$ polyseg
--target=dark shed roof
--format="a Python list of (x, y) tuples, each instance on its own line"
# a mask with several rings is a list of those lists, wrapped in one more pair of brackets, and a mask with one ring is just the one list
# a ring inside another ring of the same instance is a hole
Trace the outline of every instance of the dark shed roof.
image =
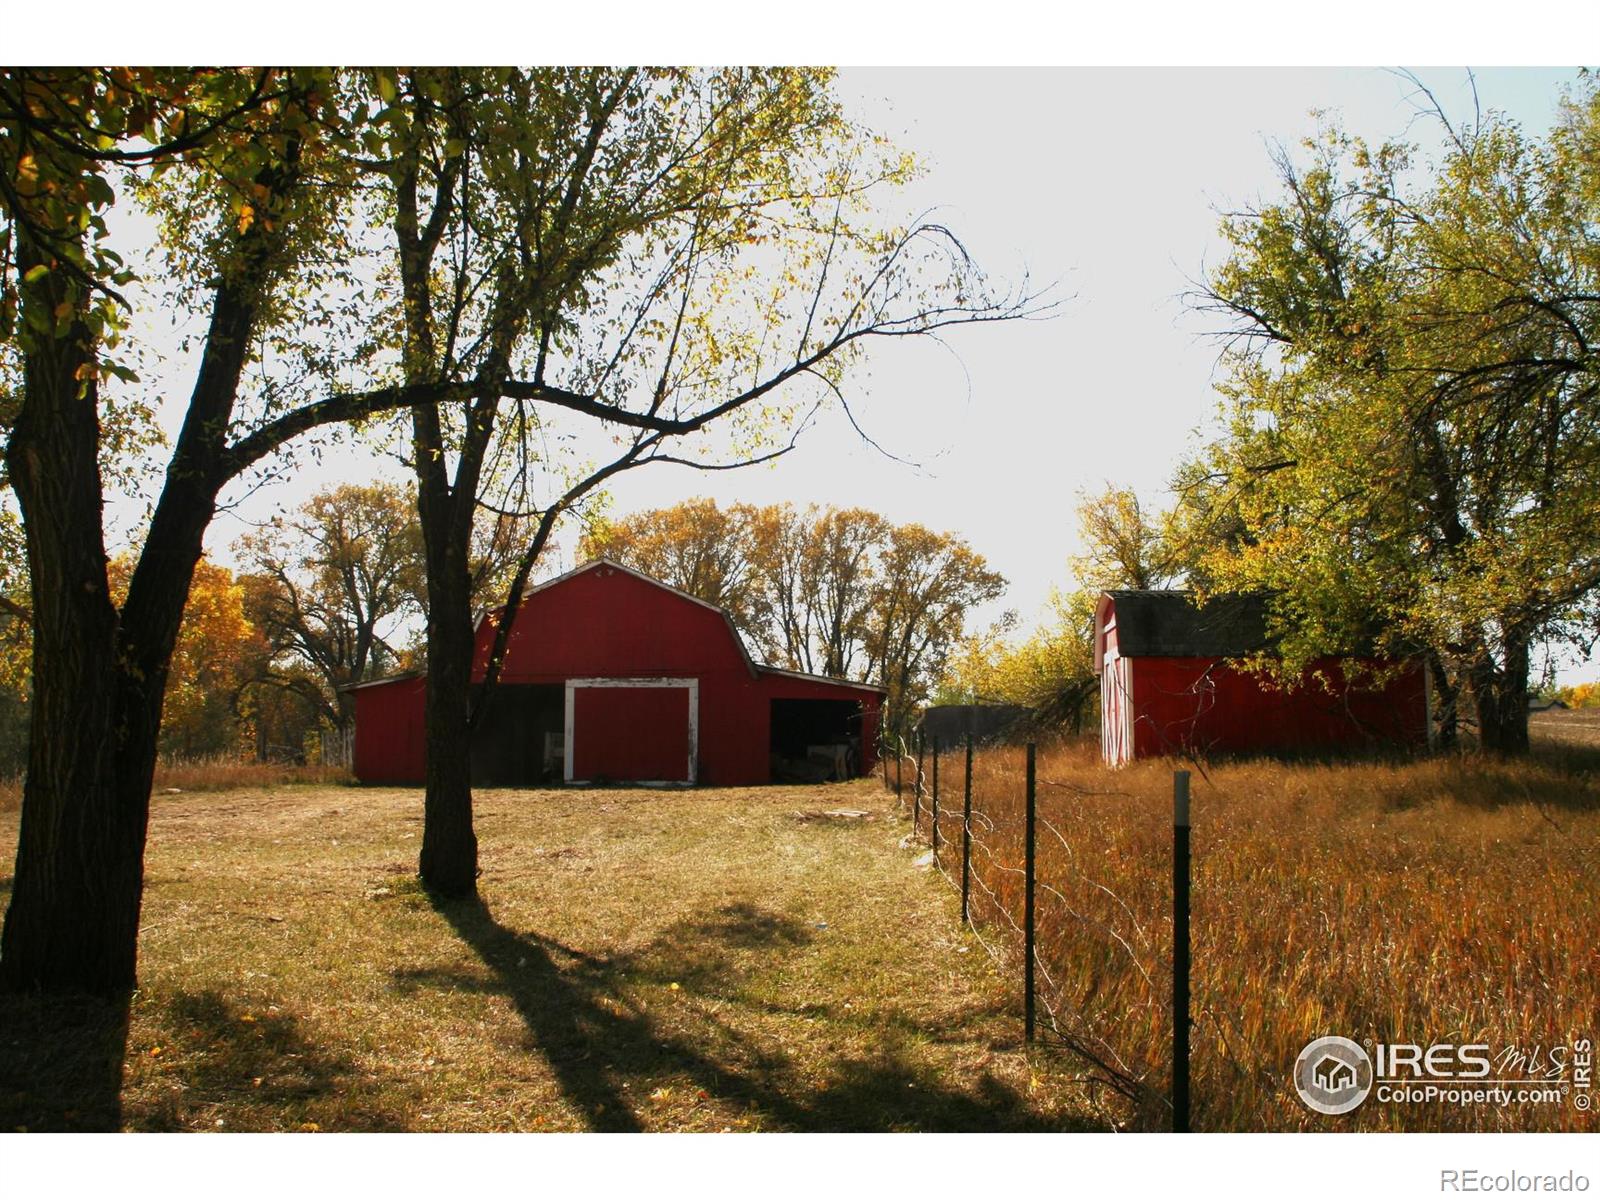
[(1198, 606), (1189, 592), (1176, 590), (1120, 590), (1108, 592), (1114, 604), (1118, 653), (1130, 657), (1182, 657), (1215, 658), (1239, 657), (1259, 652), (1270, 645), (1266, 630), (1266, 596), (1259, 594), (1217, 595)]

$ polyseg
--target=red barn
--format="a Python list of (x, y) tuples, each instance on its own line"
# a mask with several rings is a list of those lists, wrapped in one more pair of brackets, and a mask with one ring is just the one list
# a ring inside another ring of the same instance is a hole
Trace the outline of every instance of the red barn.
[[(619, 564), (600, 558), (527, 592), (516, 615), (502, 672), (473, 738), (473, 782), (493, 786), (522, 786), (555, 781), (744, 785), (769, 782), (786, 764), (827, 762), (837, 775), (866, 774), (872, 766), (883, 689), (756, 664), (723, 610)], [(364, 783), (419, 784), (424, 781), (424, 678), (410, 675), (356, 686), (355, 775)], [(482, 680), (502, 608), (487, 612), (477, 625), (474, 680)]]
[(1298, 687), (1281, 688), (1265, 677), (1229, 664), (1268, 647), (1264, 596), (1246, 595), (1215, 597), (1202, 606), (1182, 591), (1129, 590), (1102, 593), (1095, 614), (1093, 661), (1101, 682), (1102, 756), (1107, 765), (1123, 765), (1137, 758), (1178, 754), (1212, 755), (1272, 752), (1324, 752), (1371, 747), (1412, 748), (1426, 745), (1429, 723), (1426, 677), (1420, 662), (1329, 658), (1312, 661)]

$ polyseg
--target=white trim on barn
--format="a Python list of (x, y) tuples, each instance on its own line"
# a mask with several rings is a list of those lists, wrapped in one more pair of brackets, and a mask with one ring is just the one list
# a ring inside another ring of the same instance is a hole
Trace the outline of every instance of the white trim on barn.
[(694, 785), (697, 776), (699, 717), (699, 680), (694, 678), (628, 677), (569, 678), (565, 683), (564, 740), (563, 776), (566, 783), (586, 784), (593, 781), (573, 778), (575, 731), (575, 693), (577, 688), (655, 688), (678, 687), (688, 690), (688, 735), (686, 780), (636, 781), (642, 786), (661, 787)]
[(1107, 635), (1115, 630), (1116, 620), (1112, 597), (1107, 593), (1102, 593), (1096, 605), (1094, 624), (1094, 636), (1092, 656), (1093, 672), (1098, 675), (1102, 673), (1106, 657)]
[(1103, 660), (1101, 676), (1102, 734), (1102, 758), (1106, 765), (1115, 767), (1127, 764), (1133, 760), (1134, 717), (1131, 660), (1122, 657), (1114, 644)]
[(817, 682), (861, 691), (877, 695), (886, 695), (886, 689), (876, 685), (762, 664), (758, 664), (757, 668), (760, 673), (812, 682)]

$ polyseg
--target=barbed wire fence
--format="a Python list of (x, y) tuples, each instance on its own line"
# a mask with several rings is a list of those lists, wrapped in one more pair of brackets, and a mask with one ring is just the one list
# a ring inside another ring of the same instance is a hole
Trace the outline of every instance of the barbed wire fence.
[[(1019, 978), (1026, 1041), (1067, 1051), (1085, 1066), (1077, 1080), (1086, 1086), (1091, 1103), (1103, 1111), (1106, 1092), (1132, 1111), (1131, 1126), (1186, 1131), (1190, 1126), (1188, 1071), (1190, 1029), (1188, 771), (1175, 773), (1172, 832), (1148, 830), (1146, 852), (1168, 841), (1172, 852), (1171, 891), (1153, 886), (1146, 871), (1140, 896), (1129, 897), (1125, 882), (1107, 873), (1119, 860), (1108, 850), (1094, 853), (1094, 805), (1127, 794), (1038, 777), (1035, 745), (987, 748), (979, 758), (971, 737), (955, 748), (918, 736), (913, 747), (900, 738), (885, 747), (884, 781), (913, 825), (907, 843), (927, 845), (932, 867), (960, 895), (962, 923), (1003, 974)], [(1171, 921), (1159, 914), (1170, 903)], [(1038, 811), (1042, 794), (1048, 813)]]
[[(1202, 750), (1180, 745), (1171, 759), (1106, 771), (1090, 740), (1043, 747), (1029, 788), (1028, 747), (925, 741), (895, 741), (884, 755), (885, 779), (912, 831), (901, 841), (955, 893), (942, 922), (958, 918), (993, 963), (1034, 1044), (1069, 1052), (1067, 1075), (1083, 1083), (1092, 1106), (1115, 1128), (1316, 1129), (1317, 1115), (1296, 1099), (1290, 1067), (1308, 1041), (1334, 1031), (1368, 1031), (1379, 1042), (1466, 1012), (1478, 1030), (1565, 1012), (1568, 1029), (1586, 1028), (1571, 958), (1567, 926), (1554, 924), (1566, 875), (1588, 861), (1540, 801), (1539, 783), (1520, 774), (1486, 782), (1448, 762), (1402, 777), (1387, 760), (1351, 763), (1348, 774), (1268, 760), (1215, 769)], [(1479, 835), (1419, 837), (1402, 860), (1427, 882), (1404, 884), (1404, 871), (1368, 871), (1343, 849), (1420, 795), (1450, 797), (1455, 804), (1524, 803), (1561, 839), (1550, 874), (1534, 849), (1505, 852), (1479, 894), (1434, 883), (1435, 871)], [(1426, 1109), (1427, 1128), (1545, 1128), (1541, 1118), (1503, 1109), (1487, 1114), (1441, 1104)], [(1537, 1001), (1480, 981), (1522, 978), (1539, 971), (1556, 980)], [(1543, 891), (1526, 916), (1509, 903), (1524, 874)], [(1415, 1112), (1402, 1120), (1374, 1107), (1365, 1117), (1373, 1128), (1419, 1128)], [(1198, 793), (1191, 862), (1185, 775)], [(1461, 949), (1447, 956), (1437, 948), (1451, 937)], [(1554, 1123), (1574, 1128), (1570, 1111)], [(1187, 903), (1193, 881), (1193, 930)], [(1470, 956), (1471, 970), (1450, 963)]]

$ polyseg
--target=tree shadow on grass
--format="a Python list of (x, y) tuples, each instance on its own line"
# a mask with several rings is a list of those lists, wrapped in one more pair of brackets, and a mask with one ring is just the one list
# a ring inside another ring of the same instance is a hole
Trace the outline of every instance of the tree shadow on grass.
[(867, 1057), (843, 1057), (827, 1062), (828, 1078), (819, 1088), (788, 1053), (756, 1041), (702, 1008), (692, 1034), (668, 1029), (649, 1012), (625, 1000), (627, 982), (673, 980), (690, 996), (726, 1004), (740, 953), (783, 955), (803, 945), (813, 934), (805, 924), (749, 905), (728, 905), (702, 919), (678, 923), (637, 953), (605, 959), (499, 923), (479, 898), (436, 902), (435, 907), (491, 972), (491, 979), (458, 971), (413, 971), (396, 974), (398, 986), (485, 990), (509, 997), (526, 1028), (528, 1048), (545, 1059), (566, 1098), (593, 1131), (641, 1131), (645, 1126), (635, 1106), (657, 1081), (687, 1077), (693, 1086), (756, 1117), (764, 1127), (794, 1130), (875, 1131), (906, 1129), (1045, 1131), (1060, 1129), (994, 1076), (981, 1075), (975, 1095), (951, 1088), (893, 1045)]
[(0, 1132), (27, 1131), (105, 1132), (122, 1128), (121, 1092), (131, 1004), (127, 996), (110, 1000), (81, 996), (0, 995)]
[[(121, 1095), (131, 995), (105, 999), (85, 995), (49, 996), (25, 994), (0, 994), (0, 1133), (22, 1130), (94, 1132), (119, 1130), (122, 1119)], [(0, 913), (4, 912), (11, 895), (13, 876), (0, 876)]]
[(384, 1132), (404, 1128), (390, 1117), (362, 1103), (358, 1066), (348, 1056), (320, 1047), (306, 1037), (296, 1016), (231, 1002), (218, 991), (179, 992), (161, 1003), (162, 1048), (176, 1088), (159, 1089), (156, 1096), (129, 1114), (129, 1127), (147, 1130), (180, 1130), (222, 1115), (229, 1129), (295, 1129), (314, 1121), (320, 1126)]

